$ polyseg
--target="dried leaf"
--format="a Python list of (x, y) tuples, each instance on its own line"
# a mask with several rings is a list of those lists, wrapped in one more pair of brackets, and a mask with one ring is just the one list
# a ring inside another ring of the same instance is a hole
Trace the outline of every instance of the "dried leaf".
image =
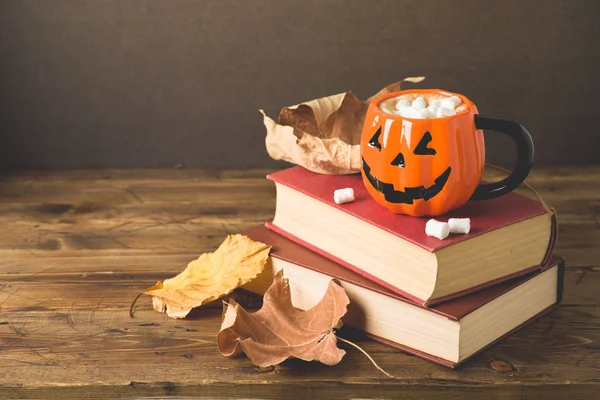
[(185, 270), (176, 276), (165, 280), (148, 289), (144, 293), (153, 297), (153, 306), (156, 311), (166, 312), (169, 317), (176, 318), (183, 318), (190, 312), (192, 308), (200, 306), (225, 295), (257, 276), (264, 268), (271, 247), (262, 243), (254, 241), (243, 235), (237, 234), (228, 236), (215, 252), (202, 254), (199, 258), (189, 263)]
[(221, 355), (230, 356), (244, 352), (256, 366), (265, 367), (279, 364), (291, 356), (307, 361), (318, 361), (328, 365), (335, 365), (340, 362), (346, 351), (337, 348), (337, 338), (332, 330), (340, 325), (342, 316), (346, 313), (349, 300), (343, 288), (331, 280), (322, 300), (310, 310), (304, 311), (297, 310), (292, 304), (288, 279), (283, 277), (283, 270), (275, 276), (272, 286), (265, 292), (262, 309), (250, 314), (232, 299), (225, 305), (222, 324), (217, 340)]
[(393, 92), (401, 90), (404, 82), (418, 83), (424, 80), (426, 78), (423, 76), (419, 77), (408, 77), (402, 80), (387, 86), (374, 95), (368, 98), (366, 102), (370, 102), (375, 99), (383, 95)]
[(314, 172), (325, 174), (349, 174), (359, 172), (361, 164), (360, 157), (360, 138), (363, 124), (369, 102), (375, 98), (391, 92), (400, 90), (403, 82), (421, 82), (425, 77), (411, 77), (387, 86), (364, 102), (357, 98), (352, 92), (342, 93), (317, 99), (282, 109), (279, 115), (279, 123), (266, 116), (263, 110), (259, 110), (263, 116), (263, 122), (267, 130), (266, 147), (270, 156), (274, 159), (287, 161), (304, 167)]

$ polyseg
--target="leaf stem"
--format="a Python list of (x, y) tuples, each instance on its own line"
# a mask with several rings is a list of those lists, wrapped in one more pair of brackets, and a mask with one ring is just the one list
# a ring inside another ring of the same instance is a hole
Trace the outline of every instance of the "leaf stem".
[(134, 318), (134, 313), (133, 311), (135, 303), (136, 303), (140, 296), (144, 294), (143, 292), (140, 292), (135, 298), (132, 303), (130, 307), (130, 313), (129, 311), (130, 318)]
[(337, 335), (336, 334), (337, 339), (354, 347), (364, 354), (368, 359), (377, 369), (388, 377), (394, 379), (402, 379), (400, 378), (392, 375), (379, 366), (369, 354), (359, 346), (356, 344)]

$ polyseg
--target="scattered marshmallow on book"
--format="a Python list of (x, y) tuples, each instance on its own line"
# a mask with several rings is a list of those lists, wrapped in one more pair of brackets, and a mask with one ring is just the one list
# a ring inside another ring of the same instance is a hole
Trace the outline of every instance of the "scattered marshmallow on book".
[(443, 240), (449, 235), (450, 231), (449, 224), (445, 222), (441, 222), (434, 219), (430, 219), (426, 224), (425, 231), (428, 236), (436, 237), (441, 240)]
[(342, 189), (338, 189), (334, 191), (334, 202), (337, 204), (342, 204), (351, 202), (355, 200), (354, 190), (351, 188), (346, 188)]
[(454, 233), (467, 234), (470, 232), (470, 219), (468, 218), (451, 218), (448, 220), (448, 224), (450, 229), (450, 233)]
[(448, 237), (449, 233), (455, 233), (466, 234), (470, 232), (470, 218), (450, 218), (447, 223), (438, 221), (434, 219), (431, 219), (426, 223), (425, 230), (426, 235), (438, 238), (438, 239), (443, 240)]

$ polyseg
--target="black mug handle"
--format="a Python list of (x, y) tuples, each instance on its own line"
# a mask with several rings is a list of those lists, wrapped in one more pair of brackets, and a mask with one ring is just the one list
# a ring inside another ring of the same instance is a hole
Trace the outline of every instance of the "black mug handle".
[(518, 187), (526, 178), (531, 168), (533, 162), (534, 150), (533, 141), (529, 132), (523, 126), (518, 123), (494, 117), (479, 115), (474, 116), (475, 125), (477, 129), (486, 129), (501, 132), (507, 134), (515, 142), (517, 149), (517, 162), (514, 171), (506, 178), (497, 182), (481, 184), (477, 187), (470, 199), (475, 201), (496, 198), (512, 191)]

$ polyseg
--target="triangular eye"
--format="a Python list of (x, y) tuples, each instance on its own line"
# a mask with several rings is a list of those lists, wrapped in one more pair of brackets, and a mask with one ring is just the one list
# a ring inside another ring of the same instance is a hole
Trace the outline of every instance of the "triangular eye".
[(380, 151), (382, 150), (382, 147), (380, 143), (379, 142), (379, 138), (381, 134), (381, 128), (380, 126), (372, 138), (369, 140), (368, 145), (368, 146), (376, 148)]
[(415, 149), (414, 152), (415, 155), (437, 155), (436, 151), (432, 148), (427, 147), (432, 138), (431, 134), (427, 131), (425, 133)]
[(401, 153), (399, 153), (391, 163), (391, 165), (397, 166), (401, 168), (403, 168), (405, 167), (405, 163), (403, 154)]

